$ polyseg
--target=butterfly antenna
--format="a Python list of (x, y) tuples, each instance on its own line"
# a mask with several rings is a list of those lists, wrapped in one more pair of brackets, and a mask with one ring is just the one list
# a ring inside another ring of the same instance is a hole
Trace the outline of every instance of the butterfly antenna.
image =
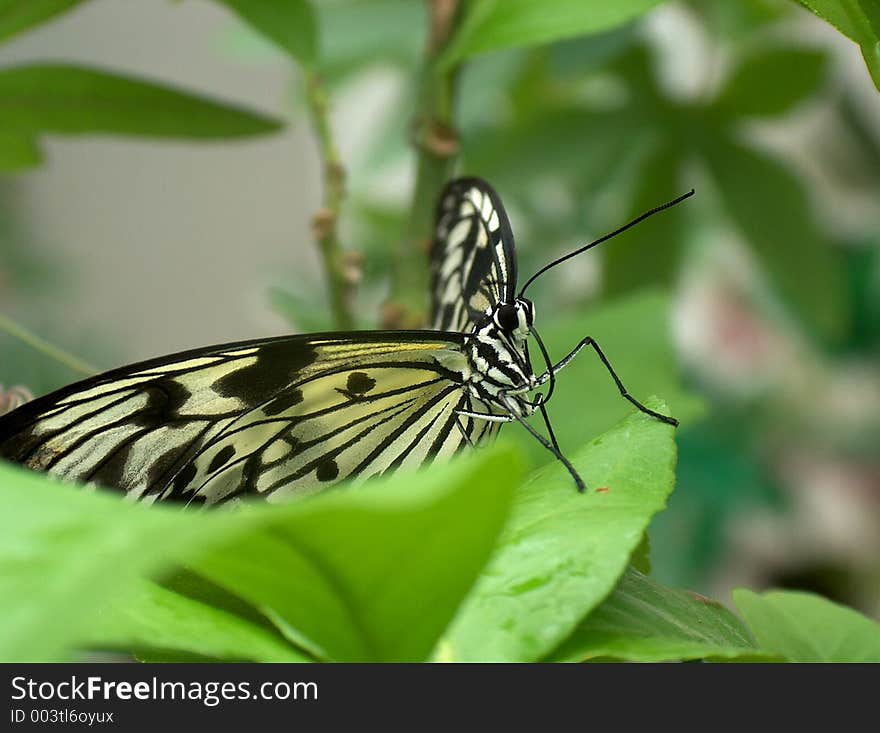
[(526, 281), (519, 294), (521, 298), (529, 285), (541, 275), (550, 269), (624, 232), (644, 220), (658, 213), (674, 206), (694, 195), (695, 191), (691, 189), (690, 191), (668, 202), (653, 208), (637, 217), (628, 223), (592, 242), (549, 263), (543, 267)]

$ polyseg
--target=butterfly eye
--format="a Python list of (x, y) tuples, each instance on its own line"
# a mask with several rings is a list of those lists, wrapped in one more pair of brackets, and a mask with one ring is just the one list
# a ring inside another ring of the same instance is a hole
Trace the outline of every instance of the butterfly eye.
[(500, 306), (497, 312), (496, 321), (501, 328), (506, 331), (512, 331), (519, 327), (519, 319), (517, 313), (516, 307), (511, 304)]

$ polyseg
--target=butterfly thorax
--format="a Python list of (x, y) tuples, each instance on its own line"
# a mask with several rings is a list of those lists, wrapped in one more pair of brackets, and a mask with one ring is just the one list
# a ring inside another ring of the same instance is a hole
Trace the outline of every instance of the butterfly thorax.
[(505, 400), (523, 416), (531, 415), (535, 408), (522, 392), (536, 387), (535, 376), (530, 366), (526, 348), (526, 344), (533, 320), (534, 308), (531, 302), (518, 298), (512, 303), (501, 303), (487, 310), (485, 314), (477, 320), (468, 342), (467, 357), (471, 368), (467, 383), (477, 398), (490, 404), (497, 404)]

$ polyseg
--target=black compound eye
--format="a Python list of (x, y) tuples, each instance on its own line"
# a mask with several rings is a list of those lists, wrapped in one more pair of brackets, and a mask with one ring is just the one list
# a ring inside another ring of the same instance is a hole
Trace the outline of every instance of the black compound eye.
[(514, 331), (519, 325), (519, 321), (516, 308), (513, 304), (503, 305), (498, 309), (496, 318), (499, 326), (506, 331)]

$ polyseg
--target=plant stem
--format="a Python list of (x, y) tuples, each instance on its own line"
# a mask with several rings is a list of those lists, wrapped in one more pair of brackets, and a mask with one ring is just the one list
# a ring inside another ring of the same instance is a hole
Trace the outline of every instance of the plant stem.
[(326, 281), (330, 292), (331, 309), (336, 328), (347, 330), (354, 328), (352, 304), (355, 287), (359, 278), (359, 259), (352, 256), (347, 257), (340, 245), (337, 226), (345, 193), (345, 172), (333, 136), (330, 124), (328, 95), (320, 77), (314, 70), (305, 69), (306, 99), (312, 125), (316, 136), (323, 167), (324, 191), (322, 206), (313, 217), (313, 232), (321, 254)]
[(424, 326), (428, 298), (429, 268), (428, 254), (431, 244), (434, 210), (439, 193), (449, 176), (455, 157), (459, 151), (458, 135), (454, 127), (454, 101), (458, 64), (436, 69), (435, 61), (452, 35), (459, 8), (459, 0), (429, 0), (430, 22), (429, 40), (421, 73), (420, 97), (414, 128), (414, 145), (417, 152), (416, 179), (407, 224), (392, 261), (390, 296), (383, 307), (382, 320), (386, 328), (413, 328)]
[(74, 371), (89, 376), (96, 374), (98, 370), (92, 365), (52, 344), (16, 323), (0, 313), (0, 329), (31, 347), (37, 351), (62, 364)]

